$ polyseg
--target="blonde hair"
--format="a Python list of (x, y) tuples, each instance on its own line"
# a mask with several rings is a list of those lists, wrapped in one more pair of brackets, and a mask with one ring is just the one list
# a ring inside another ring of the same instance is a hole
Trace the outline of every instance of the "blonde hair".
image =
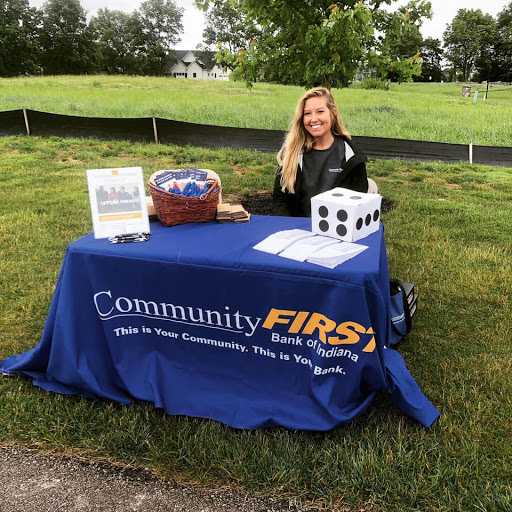
[(283, 192), (287, 191), (291, 193), (295, 192), (294, 188), (296, 179), (297, 167), (301, 151), (305, 152), (309, 152), (313, 147), (315, 140), (306, 130), (303, 123), (303, 118), (305, 103), (309, 98), (316, 97), (325, 97), (326, 105), (330, 112), (332, 121), (331, 128), (333, 135), (343, 135), (350, 138), (350, 133), (344, 128), (341, 116), (331, 93), (327, 88), (322, 87), (318, 87), (309, 90), (302, 96), (297, 105), (292, 123), (284, 142), (277, 156), (278, 163), (281, 167), (281, 188)]

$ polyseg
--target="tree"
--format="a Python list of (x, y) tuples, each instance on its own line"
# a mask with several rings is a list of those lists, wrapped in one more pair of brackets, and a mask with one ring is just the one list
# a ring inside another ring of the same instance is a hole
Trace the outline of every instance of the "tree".
[(0, 76), (7, 77), (37, 73), (38, 69), (37, 65), (39, 52), (38, 32), (39, 14), (37, 10), (29, 6), (28, 0), (0, 0)]
[(375, 68), (383, 79), (388, 78), (399, 82), (406, 81), (412, 81), (413, 77), (421, 75), (421, 48), (422, 38), (419, 30), (425, 17), (431, 17), (431, 6), (429, 2), (422, 2), (410, 1), (407, 5), (400, 7), (395, 13), (382, 10), (374, 12), (374, 20), (377, 33), (375, 51), (371, 52), (370, 67)]
[[(410, 23), (404, 27), (399, 36), (389, 41), (389, 55), (395, 60), (403, 60), (411, 57), (417, 54), (421, 50), (423, 39), (419, 29), (420, 27), (415, 24)], [(389, 32), (386, 37), (389, 38)]]
[(443, 54), (443, 50), (439, 39), (434, 39), (429, 37), (422, 42), (421, 49), (421, 56), (422, 60), (420, 80), (426, 82), (430, 81), (439, 82), (443, 79), (442, 64)]
[[(240, 49), (248, 47), (251, 41), (259, 35), (260, 31), (249, 18), (228, 0), (216, 0), (210, 4), (210, 8), (205, 15), (205, 27), (203, 31), (203, 45), (200, 47), (204, 50), (210, 50), (223, 47), (226, 54), (233, 55)], [(218, 64), (228, 68), (233, 69), (233, 64), (230, 59), (224, 61), (220, 58)]]
[(49, 0), (42, 6), (42, 20), (41, 41), (42, 51), (41, 62), (45, 74), (82, 74), (95, 72), (98, 58), (97, 49), (93, 40), (93, 36), (87, 25), (86, 14), (78, 0)]
[(135, 58), (133, 50), (133, 45), (134, 35), (132, 31), (132, 21), (133, 14), (128, 14), (122, 11), (114, 10), (105, 9), (99, 9), (97, 15), (91, 19), (89, 26), (94, 34), (100, 53), (100, 69), (112, 74), (136, 73), (136, 69)]
[(409, 80), (414, 76), (420, 75), (421, 71), (420, 51), (423, 39), (420, 32), (423, 16), (430, 16), (430, 7), (423, 4), (416, 6), (413, 1), (405, 6), (400, 7), (397, 11), (404, 19), (405, 23), (397, 23), (398, 19), (390, 20), (385, 18), (383, 24), (386, 28), (379, 47), (380, 61), (374, 65), (379, 69), (382, 77), (395, 81)]
[(131, 20), (131, 29), (134, 35), (135, 54), (139, 62), (140, 72), (151, 75), (164, 75), (168, 73), (169, 66), (175, 58), (172, 47), (180, 41), (180, 36), (183, 31), (182, 18), (184, 10), (170, 0), (147, 0), (140, 5), (140, 10), (135, 12), (134, 16)]
[(481, 67), (485, 59), (488, 59), (491, 49), (493, 41), (496, 37), (496, 23), (492, 15), (484, 14), (480, 9), (474, 10), (460, 9), (450, 25), (447, 28), (444, 33), (445, 55), (448, 61), (452, 64), (453, 68), (459, 72), (462, 80), (467, 81), (470, 77), (478, 57), (480, 60)]
[[(379, 7), (382, 2), (378, 0), (366, 4), (361, 1), (351, 0), (336, 4), (331, 0), (239, 0), (231, 0), (231, 5), (259, 29), (259, 34), (243, 47), (231, 52), (226, 45), (221, 46), (218, 55), (223, 61), (231, 63), (237, 73), (249, 83), (262, 79), (271, 80), (308, 87), (323, 85), (329, 87), (340, 87), (346, 85), (353, 79), (358, 68), (368, 65), (374, 67), (385, 61), (388, 68), (393, 64), (382, 38), (376, 35), (392, 28), (396, 29), (408, 23), (408, 17), (414, 18), (417, 11), (430, 12), (430, 3), (416, 0), (409, 4), (409, 13), (387, 13)], [(196, 0), (196, 6), (206, 9), (219, 4), (219, 0)], [(412, 60), (394, 68), (401, 76), (413, 64)], [(386, 4), (394, 0), (385, 0)]]
[(496, 80), (500, 80), (512, 82), (512, 2), (500, 12), (497, 17), (497, 30), (498, 34), (497, 39), (497, 49), (496, 53), (497, 57), (498, 76), (495, 77)]

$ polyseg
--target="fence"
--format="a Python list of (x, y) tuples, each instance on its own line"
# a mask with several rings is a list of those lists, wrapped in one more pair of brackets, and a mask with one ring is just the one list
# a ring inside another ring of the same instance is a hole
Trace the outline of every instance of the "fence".
[[(286, 132), (279, 130), (270, 130), (204, 125), (157, 118), (97, 118), (72, 116), (41, 112), (25, 109), (0, 112), (0, 135), (29, 135), (86, 138), (95, 138), (103, 140), (127, 140), (135, 142), (154, 142), (166, 144), (189, 145), (214, 148), (227, 147), (255, 150), (263, 152), (277, 152), (280, 148)], [(354, 140), (367, 155), (372, 158), (413, 160), (426, 161), (440, 161), (448, 163), (465, 162), (499, 166), (512, 167), (512, 147), (486, 146), (442, 143), (377, 137), (353, 136)]]

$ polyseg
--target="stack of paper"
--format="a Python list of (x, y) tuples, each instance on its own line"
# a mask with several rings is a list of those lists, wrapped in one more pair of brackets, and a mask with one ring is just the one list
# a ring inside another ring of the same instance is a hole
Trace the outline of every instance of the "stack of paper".
[(273, 254), (278, 254), (289, 246), (298, 241), (310, 237), (316, 236), (311, 232), (299, 229), (292, 229), (277, 232), (269, 236), (265, 239), (257, 244), (253, 248), (261, 251)]
[(327, 246), (315, 252), (307, 258), (307, 261), (330, 268), (333, 268), (342, 263), (352, 258), (367, 249), (369, 247), (349, 242), (339, 242)]
[(216, 219), (220, 222), (234, 222), (238, 223), (242, 222), (246, 222), (250, 220), (250, 214), (240, 205), (232, 205), (229, 203), (220, 203), (217, 207), (217, 212)]
[(188, 169), (174, 170), (164, 170), (156, 172), (151, 176), (150, 180), (156, 187), (169, 192), (190, 197), (196, 197), (203, 194), (208, 191), (209, 185), (206, 181), (207, 177), (207, 171), (193, 168)]
[(297, 261), (305, 261), (322, 248), (338, 243), (337, 240), (330, 237), (322, 236), (313, 236), (304, 238), (296, 242), (289, 246), (279, 254), (280, 256), (296, 260)]
[(277, 232), (269, 236), (254, 246), (253, 248), (257, 250), (303, 262), (305, 261), (327, 267), (332, 268), (352, 258), (369, 247), (353, 243), (345, 242), (341, 242), (331, 237), (317, 235), (309, 231), (298, 229), (292, 229)]

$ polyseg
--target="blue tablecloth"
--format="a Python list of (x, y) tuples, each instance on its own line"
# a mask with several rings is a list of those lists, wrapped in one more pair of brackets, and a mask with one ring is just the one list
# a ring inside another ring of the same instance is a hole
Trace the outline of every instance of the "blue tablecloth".
[(253, 250), (255, 244), (276, 231), (295, 228), (310, 229), (310, 219), (253, 216), (247, 224), (189, 224), (168, 228), (153, 222), (150, 242), (113, 245), (90, 234), (68, 245), (41, 341), (27, 353), (10, 357), (0, 363), (0, 371), (8, 375), (21, 373), (32, 377), (34, 384), (51, 391), (99, 397), (127, 404), (133, 399), (149, 401), (169, 413), (211, 418), (237, 428), (254, 428), (281, 425), (290, 429), (326, 430), (349, 421), (365, 410), (379, 390), (388, 390), (395, 405), (427, 427), (440, 415), (419, 389), (398, 352), (386, 346), (390, 328), (388, 268), (383, 229), (360, 241), (370, 248), (334, 270)]

